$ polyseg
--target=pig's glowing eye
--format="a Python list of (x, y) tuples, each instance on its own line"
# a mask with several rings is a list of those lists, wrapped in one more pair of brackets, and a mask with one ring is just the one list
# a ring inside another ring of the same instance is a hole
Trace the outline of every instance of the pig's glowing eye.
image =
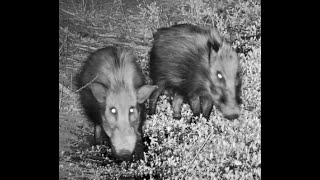
[(110, 112), (113, 114), (116, 114), (117, 112), (116, 108), (110, 108)]
[(129, 110), (130, 113), (133, 113), (134, 111), (134, 107), (131, 107)]
[(222, 74), (219, 72), (218, 71), (217, 76), (220, 80), (221, 79), (223, 78)]

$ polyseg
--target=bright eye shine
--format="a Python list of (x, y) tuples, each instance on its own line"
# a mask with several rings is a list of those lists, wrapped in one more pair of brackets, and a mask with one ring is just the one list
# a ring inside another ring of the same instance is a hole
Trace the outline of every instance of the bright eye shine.
[(133, 113), (134, 111), (133, 107), (132, 109), (131, 107), (129, 110), (130, 113)]
[(219, 72), (217, 75), (219, 79), (222, 79), (222, 76)]
[(111, 113), (115, 114), (116, 113), (116, 109), (115, 108), (111, 108)]

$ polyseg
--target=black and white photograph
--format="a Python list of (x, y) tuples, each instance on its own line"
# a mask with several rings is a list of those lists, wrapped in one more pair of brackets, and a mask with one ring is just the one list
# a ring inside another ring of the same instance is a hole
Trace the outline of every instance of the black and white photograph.
[(115, 179), (146, 180), (170, 179), (253, 180), (261, 180), (261, 0), (59, 0), (59, 180), (111, 180)]

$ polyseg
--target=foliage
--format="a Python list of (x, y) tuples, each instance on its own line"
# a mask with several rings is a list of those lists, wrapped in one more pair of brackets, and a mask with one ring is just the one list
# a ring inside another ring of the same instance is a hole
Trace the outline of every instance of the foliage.
[(220, 33), (223, 36), (242, 52), (248, 52), (251, 46), (259, 47), (261, 45), (260, 41), (256, 42), (261, 36), (261, 18), (260, 1), (252, 0), (235, 1), (229, 0), (186, 0), (185, 2), (179, 1), (174, 2), (164, 1), (161, 5), (155, 1), (149, 4), (140, 4), (139, 6), (140, 12), (138, 16), (140, 33), (150, 38), (152, 37), (152, 33), (161, 27), (167, 27), (173, 25), (173, 24), (188, 23), (200, 25), (214, 26)]

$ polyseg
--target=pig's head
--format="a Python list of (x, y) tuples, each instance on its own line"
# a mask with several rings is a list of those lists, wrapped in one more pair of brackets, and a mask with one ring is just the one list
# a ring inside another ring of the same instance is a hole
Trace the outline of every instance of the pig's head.
[(144, 119), (144, 107), (143, 103), (148, 99), (150, 95), (157, 87), (155, 86), (145, 85), (141, 87), (136, 90), (132, 88), (121, 86), (114, 88), (107, 88), (100, 84), (96, 83), (91, 85), (91, 89), (93, 94), (96, 99), (101, 105), (102, 126), (104, 130), (110, 139), (112, 152), (113, 156), (118, 160), (132, 160), (134, 154), (135, 156), (139, 156), (134, 159), (139, 159), (143, 157), (142, 144), (142, 127)]
[(238, 118), (241, 110), (240, 106), (241, 102), (240, 96), (241, 92), (241, 84), (240, 69), (239, 60), (237, 55), (232, 49), (229, 45), (223, 42), (222, 45), (211, 48), (210, 55), (209, 65), (210, 65), (211, 82), (210, 89), (212, 98), (215, 104), (221, 111), (224, 117), (230, 120)]

